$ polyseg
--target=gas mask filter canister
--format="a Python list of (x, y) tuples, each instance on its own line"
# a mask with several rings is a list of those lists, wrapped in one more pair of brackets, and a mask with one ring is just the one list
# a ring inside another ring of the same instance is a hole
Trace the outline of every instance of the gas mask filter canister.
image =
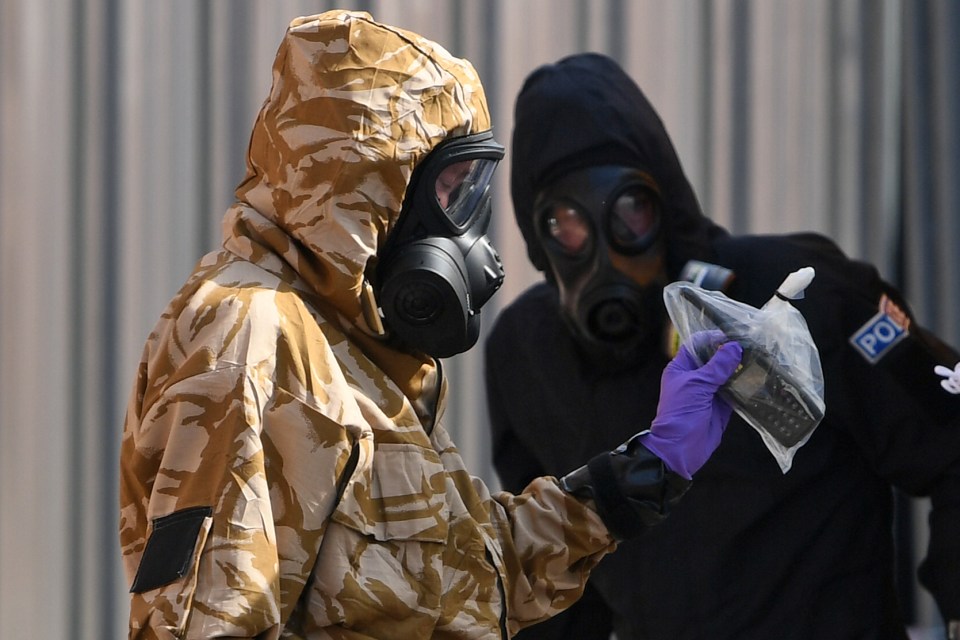
[(380, 252), (375, 285), (376, 294), (386, 326), (406, 344), (433, 357), (447, 357), (466, 351), (476, 343), (480, 329), (480, 309), (501, 286), (504, 276), (501, 259), (486, 236), (491, 214), (490, 183), (496, 166), (504, 154), (504, 148), (494, 140), (490, 131), (446, 140), (432, 150), (416, 168), (409, 182), (397, 223)]

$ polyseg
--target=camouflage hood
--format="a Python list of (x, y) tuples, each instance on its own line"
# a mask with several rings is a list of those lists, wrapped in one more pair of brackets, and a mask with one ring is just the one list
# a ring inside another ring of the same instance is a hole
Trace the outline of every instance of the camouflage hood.
[(534, 234), (533, 207), (538, 191), (554, 180), (573, 170), (591, 166), (617, 164), (643, 170), (655, 179), (664, 197), (668, 273), (673, 280), (689, 259), (711, 260), (710, 240), (726, 232), (705, 217), (660, 117), (641, 90), (614, 60), (599, 54), (589, 53), (573, 55), (537, 69), (528, 76), (517, 99), (511, 151), (511, 194), (518, 224), (524, 236), (532, 263), (542, 271), (547, 270), (547, 259)]
[(224, 220), (225, 247), (232, 253), (257, 264), (312, 295), (321, 308), (333, 308), (343, 329), (374, 333), (361, 302), (365, 278), (396, 221), (413, 167), (444, 138), (488, 130), (491, 124), (480, 80), (472, 65), (417, 34), (377, 23), (365, 12), (333, 11), (292, 21), (280, 46), (273, 67), (273, 86), (254, 124), (247, 157), (247, 175), (236, 191), (237, 201)]

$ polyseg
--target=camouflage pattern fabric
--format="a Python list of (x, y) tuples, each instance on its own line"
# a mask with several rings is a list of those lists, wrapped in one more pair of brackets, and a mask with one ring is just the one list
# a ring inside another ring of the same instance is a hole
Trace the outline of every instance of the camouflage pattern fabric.
[(224, 249), (204, 257), (165, 311), (147, 341), (126, 416), (121, 451), (119, 528), (125, 571), (132, 586), (129, 638), (502, 638), (569, 605), (581, 593), (587, 572), (615, 545), (597, 515), (560, 490), (554, 478), (538, 479), (523, 495), (492, 494), (468, 473), (440, 421), (446, 385), (432, 359), (395, 350), (372, 318), (365, 276), (396, 219), (411, 169), (442, 139), (491, 128), (483, 91), (473, 67), (420, 36), (374, 22), (367, 13), (336, 11), (293, 20), (278, 50), (271, 91), (253, 127), (245, 177), (224, 220)]

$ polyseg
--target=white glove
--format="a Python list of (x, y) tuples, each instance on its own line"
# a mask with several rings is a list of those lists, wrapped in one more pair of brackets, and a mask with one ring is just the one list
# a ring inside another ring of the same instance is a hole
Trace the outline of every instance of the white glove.
[(935, 373), (945, 378), (941, 382), (941, 386), (950, 393), (955, 394), (960, 394), (960, 363), (958, 363), (953, 370), (941, 365), (937, 365), (934, 369)]

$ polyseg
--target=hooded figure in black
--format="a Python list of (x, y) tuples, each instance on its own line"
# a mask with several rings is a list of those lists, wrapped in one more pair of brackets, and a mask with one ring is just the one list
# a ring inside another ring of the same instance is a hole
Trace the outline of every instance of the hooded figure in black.
[(930, 541), (919, 575), (947, 620), (960, 619), (960, 396), (947, 393), (932, 370), (938, 364), (953, 368), (960, 356), (916, 323), (901, 295), (869, 265), (846, 258), (832, 241), (815, 234), (732, 237), (704, 216), (661, 121), (640, 90), (615, 62), (598, 54), (581, 54), (538, 69), (528, 77), (517, 99), (512, 147), (511, 187), (515, 213), (532, 262), (546, 276), (502, 312), (486, 344), (486, 375), (495, 464), (505, 488), (517, 491), (538, 475), (564, 473), (578, 461), (616, 445), (654, 417), (660, 372), (670, 356), (670, 330), (661, 295), (664, 284), (700, 273), (705, 287), (721, 289), (732, 298), (760, 308), (789, 273), (811, 265), (817, 274), (796, 306), (805, 317), (820, 353), (825, 381), (826, 416), (784, 474), (756, 431), (735, 414), (715, 454), (694, 477), (692, 487), (665, 523), (628, 542), (596, 568), (581, 602), (564, 615), (523, 632), (519, 638), (608, 638), (612, 627), (619, 640), (716, 640), (907, 639), (894, 581), (893, 490), (932, 498)]

